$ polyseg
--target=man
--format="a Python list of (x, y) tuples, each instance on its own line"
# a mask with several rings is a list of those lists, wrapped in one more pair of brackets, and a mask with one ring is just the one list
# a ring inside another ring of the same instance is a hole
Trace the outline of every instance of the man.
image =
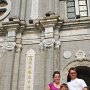
[(77, 78), (77, 73), (76, 68), (73, 68), (73, 67), (69, 69), (69, 75), (71, 79), (71, 81), (67, 83), (69, 90), (84, 90), (86, 88), (84, 87), (88, 87), (87, 86), (84, 80), (82, 79)]

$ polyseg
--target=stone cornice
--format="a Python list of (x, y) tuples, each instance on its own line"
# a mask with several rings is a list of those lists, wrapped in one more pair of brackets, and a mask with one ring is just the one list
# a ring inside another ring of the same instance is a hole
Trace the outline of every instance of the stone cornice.
[(44, 17), (41, 21), (40, 19), (40, 24), (44, 27), (53, 26), (57, 25), (59, 18), (59, 16), (57, 15), (50, 15), (52, 16), (48, 16)]
[(6, 31), (11, 30), (12, 30), (12, 29), (17, 31), (18, 29), (19, 31), (20, 26), (20, 22), (19, 18), (13, 18), (13, 21), (4, 22), (2, 25), (2, 26)]
[(90, 17), (86, 17), (88, 18), (83, 18), (70, 20), (64, 20), (64, 21), (63, 25), (62, 30), (70, 30), (77, 29), (90, 28)]
[(26, 30), (30, 30), (28, 31), (32, 30), (35, 30), (36, 29), (35, 24), (28, 24), (30, 25), (26, 25)]
[(60, 41), (66, 41), (64, 42), (69, 41), (77, 41), (86, 40), (90, 40), (90, 35), (74, 35), (70, 36), (60, 36)]
[(60, 18), (58, 15), (50, 15), (52, 16), (43, 17), (43, 19), (41, 19), (35, 22), (34, 20), (34, 23), (26, 25), (26, 32), (28, 30), (29, 31), (36, 30), (40, 30), (46, 27), (48, 27), (53, 26), (53, 27), (58, 24), (58, 22)]
[(18, 19), (20, 18), (13, 18), (13, 21), (10, 21), (2, 23), (2, 25), (0, 29), (0, 34), (4, 34), (7, 33), (8, 30), (16, 30), (17, 33), (17, 31), (22, 32), (29, 31), (42, 30), (47, 27), (57, 27), (61, 30), (70, 30), (84, 28), (90, 28), (90, 17), (77, 19), (69, 20), (62, 20), (61, 21), (60, 16), (56, 15), (51, 15), (49, 16), (43, 17), (43, 18), (36, 21), (32, 20), (35, 22), (29, 24), (25, 24), (27, 23), (23, 20)]

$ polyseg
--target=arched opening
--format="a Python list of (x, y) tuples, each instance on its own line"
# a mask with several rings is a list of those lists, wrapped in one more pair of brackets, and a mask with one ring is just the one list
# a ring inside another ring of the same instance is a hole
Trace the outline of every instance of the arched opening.
[[(76, 67), (77, 71), (77, 77), (82, 79), (85, 80), (85, 81), (89, 88), (90, 88), (90, 67), (84, 66), (78, 66)], [(70, 80), (69, 74), (67, 77), (67, 82), (71, 81)]]

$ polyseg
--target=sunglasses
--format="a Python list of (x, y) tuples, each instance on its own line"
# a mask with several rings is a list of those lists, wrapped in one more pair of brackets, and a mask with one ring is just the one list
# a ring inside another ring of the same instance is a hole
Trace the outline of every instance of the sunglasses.
[(74, 73), (69, 73), (72, 74), (76, 74), (76, 72), (72, 72)]

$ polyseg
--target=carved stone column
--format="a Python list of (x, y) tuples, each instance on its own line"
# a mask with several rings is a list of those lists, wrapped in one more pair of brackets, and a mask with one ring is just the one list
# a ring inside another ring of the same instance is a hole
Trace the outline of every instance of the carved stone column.
[(52, 15), (50, 16), (44, 17), (43, 20), (40, 21), (40, 22), (44, 29), (43, 36), (41, 38), (42, 43), (41, 44), (43, 51), (44, 49), (45, 55), (45, 61), (44, 59), (45, 63), (44, 61), (45, 65), (44, 68), (45, 66), (45, 71), (44, 69), (45, 73), (44, 76), (45, 74), (45, 79), (44, 77), (45, 81), (44, 79), (45, 83), (45, 86), (48, 86), (46, 85), (52, 81), (52, 76), (54, 69), (54, 48), (55, 42), (54, 33), (54, 29), (57, 24), (58, 18), (58, 16), (56, 15)]
[(20, 66), (20, 61), (22, 48), (22, 43), (21, 45), (22, 39), (22, 33), (25, 29), (25, 21), (21, 20), (23, 21), (20, 21), (21, 25), (20, 23), (20, 29), (18, 30), (20, 30), (17, 34), (16, 36), (17, 40), (16, 41), (17, 45), (16, 43), (15, 53), (14, 66), (13, 73), (12, 84), (12, 88), (13, 90), (17, 90), (17, 89), (19, 85), (19, 74), (20, 68), (19, 64)]
[(54, 52), (54, 71), (58, 70), (59, 72), (60, 70), (60, 45), (61, 45), (59, 40), (57, 40), (56, 42), (55, 40), (54, 49), (55, 47)]
[(2, 67), (1, 78), (1, 90), (11, 90), (12, 83), (13, 73), (14, 63), (15, 51), (16, 41), (15, 43), (16, 39), (16, 33), (18, 29), (19, 31), (19, 19), (15, 18), (13, 18), (12, 21), (6, 22), (8, 23), (3, 23), (3, 28), (6, 30), (7, 34), (5, 38), (5, 41), (3, 47), (2, 63)]
[(88, 12), (88, 16), (90, 16), (90, 0), (87, 0)]

